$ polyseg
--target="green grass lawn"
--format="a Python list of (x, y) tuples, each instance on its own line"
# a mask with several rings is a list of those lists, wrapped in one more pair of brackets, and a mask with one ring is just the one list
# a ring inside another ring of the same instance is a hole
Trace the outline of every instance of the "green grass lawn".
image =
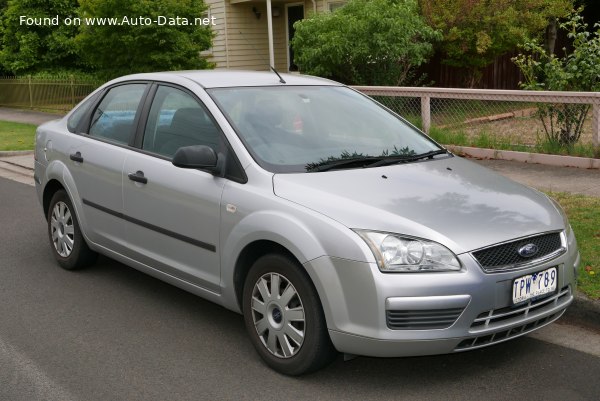
[(31, 150), (33, 150), (36, 125), (10, 122), (4, 121), (0, 121), (0, 151)]
[(551, 192), (547, 194), (559, 202), (567, 214), (576, 237), (581, 255), (581, 263), (579, 272), (578, 289), (593, 299), (600, 299), (600, 198), (572, 194)]

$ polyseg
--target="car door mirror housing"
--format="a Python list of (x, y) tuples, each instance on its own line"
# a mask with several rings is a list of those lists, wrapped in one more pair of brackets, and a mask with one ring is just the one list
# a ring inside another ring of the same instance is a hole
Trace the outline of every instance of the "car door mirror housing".
[(211, 147), (203, 145), (194, 145), (192, 146), (187, 146), (179, 148), (176, 152), (172, 160), (172, 164), (179, 168), (200, 169), (207, 170), (214, 173), (218, 173), (218, 157), (215, 151)]

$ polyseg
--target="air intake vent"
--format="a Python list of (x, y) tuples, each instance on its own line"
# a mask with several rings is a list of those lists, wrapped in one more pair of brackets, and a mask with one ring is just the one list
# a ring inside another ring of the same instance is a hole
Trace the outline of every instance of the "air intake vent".
[[(484, 269), (489, 272), (504, 270), (518, 267), (521, 265), (528, 264), (562, 254), (565, 250), (559, 232), (535, 236), (479, 250), (472, 253), (475, 258)], [(537, 252), (529, 257), (522, 256), (518, 251), (528, 245), (534, 245), (529, 248), (537, 248)]]
[(386, 310), (387, 327), (393, 330), (414, 330), (437, 329), (444, 329), (450, 327), (458, 319), (464, 308), (455, 308), (453, 309), (421, 310)]

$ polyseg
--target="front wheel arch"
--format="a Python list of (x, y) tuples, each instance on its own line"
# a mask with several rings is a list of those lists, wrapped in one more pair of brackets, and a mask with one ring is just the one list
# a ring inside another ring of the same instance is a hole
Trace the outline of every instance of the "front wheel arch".
[(242, 299), (244, 284), (248, 273), (253, 264), (261, 257), (268, 254), (280, 254), (293, 259), (299, 263), (296, 257), (285, 247), (273, 241), (265, 240), (257, 240), (245, 246), (239, 255), (236, 261), (233, 278), (235, 293), (237, 304), (240, 310), (243, 310)]

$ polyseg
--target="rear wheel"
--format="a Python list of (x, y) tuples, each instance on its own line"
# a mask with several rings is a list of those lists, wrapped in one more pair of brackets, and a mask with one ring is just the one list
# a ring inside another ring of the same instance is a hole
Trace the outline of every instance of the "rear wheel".
[(317, 370), (332, 361), (336, 354), (327, 332), (324, 316), (318, 295), (312, 283), (297, 262), (283, 255), (271, 254), (259, 258), (252, 267), (246, 279), (243, 295), (243, 310), (246, 327), (253, 344), (264, 361), (276, 371), (290, 375), (298, 375)]
[(48, 211), (47, 221), (48, 223), (48, 233), (52, 250), (55, 257), (60, 266), (68, 270), (74, 270), (82, 268), (94, 263), (98, 255), (88, 247), (82, 235), (79, 225), (72, 203), (65, 190), (59, 190), (52, 197)]

